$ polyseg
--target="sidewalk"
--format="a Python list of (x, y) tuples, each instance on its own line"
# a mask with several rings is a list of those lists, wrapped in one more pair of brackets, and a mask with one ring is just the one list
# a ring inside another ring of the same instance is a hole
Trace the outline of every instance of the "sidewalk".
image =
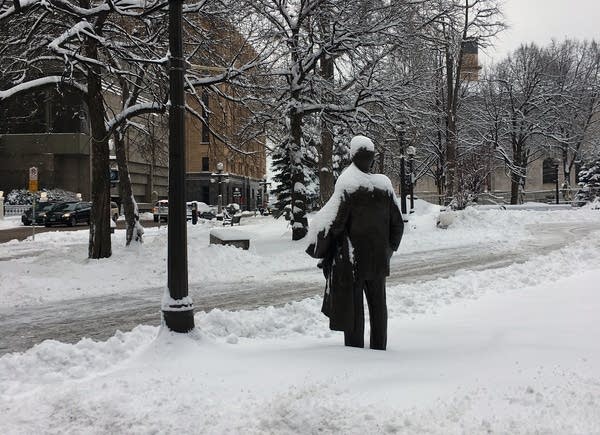
[[(376, 433), (434, 434), (489, 433), (530, 434), (597, 433), (600, 429), (600, 329), (596, 327), (600, 303), (598, 268), (559, 279), (550, 276), (544, 281), (533, 273), (519, 277), (520, 282), (533, 279), (532, 285), (516, 286), (493, 278), (509, 273), (475, 272), (464, 285), (464, 292), (477, 285), (481, 292), (445, 301), (424, 300), (407, 314), (400, 296), (391, 291), (388, 351), (344, 348), (341, 333), (329, 333), (316, 301), (307, 301), (283, 308), (235, 313), (216, 313), (197, 319), (198, 332), (190, 335), (174, 334), (143, 326), (128, 334), (121, 334), (102, 344), (85, 341), (72, 346), (48, 341), (24, 354), (0, 357), (0, 423), (7, 434), (39, 432), (108, 433), (246, 433), (251, 434), (342, 433), (353, 434)], [(460, 277), (439, 281), (439, 285), (449, 296)], [(538, 262), (523, 269), (532, 273)], [(417, 285), (414, 292), (421, 294), (426, 290)]]

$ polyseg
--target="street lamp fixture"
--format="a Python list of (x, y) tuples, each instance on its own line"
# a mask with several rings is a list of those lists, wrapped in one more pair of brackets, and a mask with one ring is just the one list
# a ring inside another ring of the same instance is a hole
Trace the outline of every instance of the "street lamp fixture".
[(268, 182), (266, 178), (263, 179), (263, 180), (258, 183), (263, 189), (262, 199), (262, 203), (263, 213), (265, 209), (266, 211), (267, 191), (267, 187), (271, 187), (271, 182)]
[(194, 330), (193, 303), (188, 293), (187, 221), (187, 214), (185, 198), (185, 102), (184, 89), (185, 61), (183, 49), (183, 23), (182, 14), (183, 0), (170, 0), (169, 5), (169, 19), (168, 23), (169, 45), (169, 94), (171, 103), (169, 109), (169, 151), (168, 226), (167, 280), (168, 294), (163, 299), (162, 311), (164, 323), (169, 330), (180, 333), (185, 333)]
[(409, 173), (407, 183), (408, 181), (410, 200), (410, 213), (414, 213), (414, 185), (415, 181), (414, 172), (414, 160), (416, 153), (416, 147), (412, 146), (407, 147), (406, 154), (408, 155)]
[[(405, 142), (404, 136), (405, 134), (404, 124), (405, 123), (401, 122), (398, 127), (398, 143), (400, 154), (400, 196), (401, 212), (403, 216), (405, 216), (407, 212), (406, 199), (408, 192), (406, 178), (405, 155), (405, 148), (404, 150)], [(405, 217), (404, 220), (407, 221)]]
[(556, 159), (553, 161), (555, 172), (555, 203), (559, 205), (559, 165), (560, 163), (558, 159)]
[(217, 166), (217, 173), (211, 173), (211, 177), (210, 182), (213, 183), (218, 183), (218, 205), (217, 214), (221, 215), (222, 211), (222, 183), (229, 183), (230, 179), (229, 178), (229, 174), (223, 172), (224, 166), (222, 162), (218, 162), (216, 166)]

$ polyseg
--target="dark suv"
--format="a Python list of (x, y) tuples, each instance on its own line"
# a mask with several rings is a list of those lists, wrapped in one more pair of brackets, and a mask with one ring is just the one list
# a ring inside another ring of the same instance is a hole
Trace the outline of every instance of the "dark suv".
[(44, 223), (47, 228), (53, 225), (64, 225), (73, 226), (79, 223), (84, 223), (89, 224), (90, 220), (91, 203), (87, 202), (65, 202), (57, 204), (48, 211), (47, 211)]
[[(48, 210), (50, 210), (57, 203), (41, 202), (36, 204), (35, 216), (35, 220), (37, 225), (41, 225), (45, 223), (45, 216)], [(30, 208), (24, 212), (21, 217), (22, 223), (27, 226), (33, 224), (32, 208)]]

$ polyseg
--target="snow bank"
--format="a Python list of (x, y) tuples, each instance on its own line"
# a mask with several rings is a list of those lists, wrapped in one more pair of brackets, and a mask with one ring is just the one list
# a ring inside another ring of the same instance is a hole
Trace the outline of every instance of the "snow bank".
[[(145, 228), (144, 245), (134, 244), (125, 248), (125, 230), (116, 230), (113, 236), (113, 255), (110, 259), (87, 260), (88, 230), (36, 234), (36, 240), (14, 241), (0, 244), (0, 308), (17, 307), (88, 297), (119, 294), (123, 295), (143, 293), (145, 298), (154, 295), (159, 302), (166, 282), (167, 226), (159, 228)], [(304, 253), (307, 241), (291, 242), (291, 229), (286, 221), (258, 216), (244, 218), (240, 228), (251, 239), (250, 250), (246, 251), (227, 246), (209, 245), (209, 234), (211, 229), (224, 227), (215, 221), (202, 221), (197, 225), (188, 225), (188, 254), (190, 289), (199, 296), (220, 283), (231, 283), (223, 287), (237, 288), (239, 282), (259, 283), (265, 280), (276, 280), (322, 283), (322, 276), (316, 268), (316, 261)], [(431, 252), (460, 247), (493, 250), (530, 240), (532, 226), (556, 222), (598, 222), (598, 211), (589, 209), (564, 210), (549, 212), (468, 209), (457, 214), (456, 220), (446, 231), (435, 227), (440, 207), (416, 200), (416, 213), (411, 215), (399, 250), (392, 259), (392, 264), (402, 258), (421, 252)], [(309, 218), (312, 229), (319, 227), (318, 220), (313, 213)]]
[(2, 218), (0, 218), (0, 230), (14, 228), (22, 226), (21, 217), (20, 215), (18, 216), (5, 216)]
[(341, 333), (329, 333), (324, 317), (319, 313), (320, 297), (280, 307), (238, 312), (214, 311), (196, 314), (197, 332), (181, 336), (154, 327), (140, 327), (102, 343), (85, 340), (72, 346), (50, 340), (26, 352), (0, 357), (0, 422), (6, 434), (39, 432), (104, 433), (192, 432), (197, 433), (409, 433), (596, 433), (600, 428), (600, 331), (596, 327), (600, 298), (596, 284), (600, 279), (600, 234), (594, 233), (589, 238), (546, 256), (503, 268), (474, 272), (464, 271), (450, 278), (390, 288), (388, 302), (390, 317), (388, 352), (344, 348)]

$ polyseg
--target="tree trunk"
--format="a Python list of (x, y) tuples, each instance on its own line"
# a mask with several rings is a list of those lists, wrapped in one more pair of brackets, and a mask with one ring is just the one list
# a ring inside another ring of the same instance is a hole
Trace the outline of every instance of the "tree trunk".
[(511, 196), (510, 203), (514, 205), (519, 203), (519, 194), (520, 178), (521, 177), (516, 174), (512, 174), (511, 179)]
[(324, 205), (333, 194), (335, 182), (333, 172), (333, 154), (334, 140), (332, 132), (330, 131), (326, 122), (322, 118), (321, 123), (321, 152), (319, 166), (320, 199), (321, 204)]
[(445, 190), (446, 196), (445, 205), (450, 204), (456, 192), (455, 186), (456, 180), (457, 134), (456, 117), (456, 105), (454, 87), (454, 69), (453, 60), (449, 52), (449, 48), (447, 45), (446, 50), (446, 71), (447, 93), (446, 122), (446, 157)]
[[(321, 116), (321, 149), (319, 167), (320, 199), (321, 204), (324, 205), (332, 195), (334, 191), (333, 158), (334, 138), (330, 127), (322, 114)], [(333, 82), (334, 74), (334, 60), (329, 54), (325, 54), (320, 57), (320, 74), (327, 82)]]
[(126, 246), (129, 246), (132, 240), (142, 243), (142, 233), (139, 229), (139, 217), (133, 195), (126, 154), (124, 137), (122, 129), (118, 129), (114, 135), (116, 155), (119, 173), (119, 192), (122, 204), (123, 204), (126, 223)]
[[(88, 255), (92, 259), (107, 258), (111, 256), (110, 213), (109, 147), (104, 117), (104, 104), (102, 92), (100, 68), (96, 66), (90, 66), (88, 73), (88, 104), (91, 128), (91, 135), (92, 183), (92, 204), (90, 220), (90, 231)], [(97, 41), (88, 37), (86, 45), (86, 56), (92, 59), (98, 59), (98, 52)]]
[(296, 241), (304, 238), (308, 231), (308, 222), (306, 216), (306, 192), (302, 158), (303, 154), (302, 145), (302, 115), (293, 107), (290, 112), (290, 141), (288, 145), (288, 151), (290, 155), (292, 193), (291, 195), (292, 217), (291, 223), (292, 225), (292, 240)]
[(512, 148), (516, 150), (514, 154), (514, 160), (515, 172), (511, 173), (511, 204), (520, 204), (521, 202), (520, 188), (522, 188), (522, 186), (526, 168), (521, 144), (518, 143)]

